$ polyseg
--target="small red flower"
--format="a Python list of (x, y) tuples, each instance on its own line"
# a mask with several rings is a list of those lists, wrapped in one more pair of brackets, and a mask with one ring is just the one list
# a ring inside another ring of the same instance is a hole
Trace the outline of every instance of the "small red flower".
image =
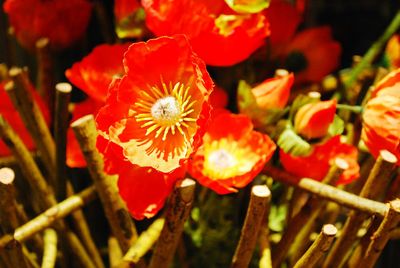
[(73, 44), (81, 38), (85, 31), (89, 21), (91, 10), (91, 5), (89, 1), (85, 0), (71, 0), (67, 1), (57, 0), (6, 0), (3, 6), (4, 10), (8, 15), (9, 21), (15, 32), (15, 34), (21, 44), (27, 48), (33, 50), (37, 40), (43, 37), (49, 38), (51, 47), (55, 49), (63, 49)]
[(238, 115), (232, 114), (227, 111), (223, 111), (216, 115), (210, 124), (208, 129), (203, 138), (203, 145), (197, 150), (189, 164), (189, 173), (203, 185), (210, 188), (220, 194), (224, 194), (238, 192), (236, 188), (240, 188), (244, 187), (253, 180), (255, 176), (259, 173), (265, 164), (271, 157), (276, 148), (275, 144), (267, 135), (254, 131), (250, 118), (244, 115)]
[[(380, 150), (387, 150), (394, 154), (400, 160), (400, 68), (388, 74), (385, 78), (383, 78), (372, 93), (373, 98), (369, 100), (364, 108), (363, 117), (362, 139), (374, 157), (378, 156)], [(400, 161), (396, 162), (399, 166)]]
[[(70, 82), (89, 95), (89, 98), (81, 103), (76, 104), (73, 113), (72, 121), (88, 114), (96, 114), (102, 105), (104, 105), (107, 96), (109, 84), (112, 82), (113, 77), (118, 77), (124, 75), (124, 68), (122, 63), (124, 52), (128, 49), (129, 44), (107, 45), (96, 46), (93, 51), (79, 62), (75, 63), (71, 68), (66, 70), (65, 74)], [(67, 138), (67, 166), (77, 168), (85, 167), (86, 163), (72, 129), (69, 128)]]
[(294, 127), (296, 132), (304, 137), (308, 139), (318, 138), (322, 138), (327, 134), (329, 126), (333, 122), (336, 110), (336, 100), (329, 100), (327, 101), (321, 101), (314, 103), (309, 103), (301, 107), (297, 112), (295, 116), (294, 123)]
[(265, 16), (261, 14), (240, 14), (230, 9), (223, 0), (209, 1), (211, 0), (162, 0), (158, 1), (150, 0), (142, 0), (142, 4), (146, 12), (146, 23), (149, 29), (157, 36), (170, 35), (179, 33), (187, 35), (190, 39), (194, 51), (209, 65), (222, 66), (227, 66), (235, 64), (246, 59), (258, 48), (264, 44), (264, 40), (269, 34), (269, 28)]
[(320, 181), (325, 177), (330, 167), (334, 162), (336, 158), (340, 158), (347, 162), (349, 168), (344, 171), (337, 184), (346, 184), (356, 180), (359, 176), (359, 166), (357, 162), (358, 152), (354, 146), (340, 142), (340, 135), (331, 138), (322, 144), (315, 145), (310, 155), (303, 157), (297, 157), (286, 153), (282, 150), (280, 150), (280, 160), (285, 170), (292, 174), (301, 178), (308, 177)]
[(332, 72), (338, 66), (341, 52), (341, 47), (339, 43), (333, 40), (330, 27), (317, 27), (313, 28), (307, 29), (295, 35), (292, 41), (283, 49), (284, 67), (289, 70), (294, 72), (296, 77), (296, 83), (309, 82), (318, 82), (325, 76)]
[[(6, 120), (11, 126), (14, 130), (19, 136), (29, 150), (35, 149), (35, 145), (20, 116), (16, 109), (14, 107), (4, 88), (6, 81), (1, 83), (0, 84), (0, 113)], [(31, 84), (28, 91), (33, 95), (34, 99), (39, 106), (48, 125), (50, 122), (50, 115), (48, 109), (42, 100), (39, 96), (34, 89)], [(0, 156), (7, 156), (11, 154), (8, 148), (0, 138)]]
[[(133, 43), (124, 56), (124, 65), (126, 72), (122, 79), (118, 79), (111, 85), (105, 107), (101, 108), (96, 119), (98, 129), (100, 133), (98, 140), (98, 149), (104, 154), (106, 172), (119, 174), (119, 185), (131, 186), (134, 188), (120, 189), (123, 197), (135, 218), (149, 217), (155, 214), (161, 207), (170, 191), (173, 184), (179, 177), (189, 157), (199, 145), (203, 132), (203, 127), (209, 116), (209, 96), (214, 85), (205, 68), (205, 64), (193, 52), (185, 36), (181, 35), (170, 37), (162, 37), (144, 42)], [(139, 200), (134, 194), (142, 190), (143, 199)], [(112, 150), (113, 154), (107, 155), (108, 150)], [(150, 191), (145, 194), (146, 189)]]

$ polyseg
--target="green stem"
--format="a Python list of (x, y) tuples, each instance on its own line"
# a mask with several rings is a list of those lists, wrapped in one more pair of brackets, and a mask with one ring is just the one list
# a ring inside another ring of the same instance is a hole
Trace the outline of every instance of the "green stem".
[[(400, 27), (400, 11), (398, 11), (390, 24), (386, 29), (382, 36), (371, 46), (363, 57), (361, 61), (352, 69), (350, 76), (344, 83), (344, 87), (345, 89), (346, 95), (348, 94), (348, 89), (352, 87), (357, 80), (358, 77), (363, 70), (371, 64), (376, 57), (380, 52), (387, 41)], [(349, 96), (346, 96), (345, 96), (347, 100)]]
[(356, 106), (344, 104), (337, 104), (337, 106), (336, 106), (338, 110), (343, 110), (350, 111), (355, 113), (360, 114), (363, 112), (363, 107), (361, 106)]

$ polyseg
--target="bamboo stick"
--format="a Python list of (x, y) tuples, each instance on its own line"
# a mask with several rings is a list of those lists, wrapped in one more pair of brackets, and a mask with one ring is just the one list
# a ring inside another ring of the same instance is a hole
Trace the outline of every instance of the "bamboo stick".
[(161, 218), (155, 220), (148, 228), (148, 229), (141, 233), (138, 238), (128, 251), (123, 258), (123, 261), (134, 264), (137, 264), (144, 255), (152, 248), (155, 243), (159, 238), (164, 225), (165, 219)]
[(38, 90), (39, 94), (46, 102), (49, 106), (50, 110), (53, 111), (54, 97), (54, 84), (55, 86), (54, 77), (54, 64), (52, 54), (50, 47), (50, 40), (47, 38), (41, 38), (35, 43), (36, 49), (36, 56), (38, 68), (37, 77)]
[(378, 229), (371, 238), (371, 241), (367, 249), (365, 254), (360, 263), (358, 267), (369, 268), (374, 266), (381, 253), (387, 242), (390, 238), (390, 232), (397, 226), (400, 221), (400, 199), (395, 200), (389, 203), (389, 209)]
[[(0, 167), (9, 167), (13, 166), (18, 165), (18, 160), (14, 157), (16, 156), (11, 155), (9, 156), (0, 157)], [(35, 151), (30, 151), (31, 156), (35, 161), (36, 162), (39, 158), (39, 154)]]
[(315, 267), (318, 261), (329, 249), (337, 232), (336, 226), (329, 224), (323, 226), (322, 230), (318, 237), (307, 251), (297, 262), (294, 266), (294, 268), (310, 268)]
[[(42, 231), (50, 226), (56, 222), (56, 221), (65, 217), (75, 210), (80, 208), (94, 199), (96, 195), (95, 189), (92, 185), (91, 187), (87, 188), (81, 192), (65, 200), (50, 208), (44, 212), (28, 222), (17, 228), (14, 233), (13, 238), (21, 242), (25, 241), (35, 234)], [(10, 240), (10, 236), (4, 236), (0, 238), (0, 249), (4, 247)]]
[(270, 243), (269, 234), (270, 236), (269, 225), (269, 220), (270, 202), (268, 202), (267, 206), (264, 213), (262, 225), (260, 232), (259, 239), (260, 253), (259, 267), (262, 268), (272, 268), (271, 250)]
[(231, 267), (239, 268), (240, 267), (246, 267), (249, 265), (256, 243), (263, 218), (266, 209), (269, 202), (271, 198), (271, 193), (266, 185), (257, 185), (252, 188), (250, 200), (246, 216), (243, 227), (241, 231), (241, 235), (234, 255), (232, 260)]
[(125, 206), (118, 193), (116, 188), (113, 184), (115, 181), (114, 177), (106, 174), (103, 170), (104, 164), (101, 156), (96, 147), (96, 143), (97, 133), (93, 116), (91, 115), (87, 115), (77, 120), (71, 124), (87, 163), (89, 171), (99, 195), (101, 201), (107, 218), (113, 233), (119, 242), (122, 250), (125, 253), (129, 248), (137, 237), (137, 233), (133, 222)]
[(21, 244), (16, 240), (15, 239), (11, 239), (4, 247), (5, 251), (8, 255), (8, 257), (9, 267), (22, 268), (30, 268), (27, 263), (25, 259), (25, 257), (23, 253)]
[[(346, 257), (357, 238), (357, 233), (359, 229), (368, 216), (358, 211), (352, 211), (347, 219), (344, 227), (341, 232), (341, 235), (335, 243), (331, 251), (328, 255), (322, 267), (341, 267), (345, 261)], [(366, 198), (375, 199), (385, 190), (389, 181), (388, 178), (398, 159), (388, 151), (382, 150), (364, 186), (361, 191), (360, 196)]]
[(33, 139), (39, 151), (44, 164), (49, 175), (53, 175), (55, 166), (55, 145), (40, 109), (34, 100), (28, 89), (30, 85), (29, 79), (26, 71), (19, 68), (14, 67), (10, 69), (9, 74), (13, 82), (9, 82), (5, 86), (6, 91), (20, 115)]
[(55, 189), (57, 198), (58, 200), (62, 200), (66, 198), (66, 147), (67, 133), (69, 117), (68, 106), (70, 99), (70, 95), (72, 90), (72, 86), (68, 83), (59, 83), (55, 86), (56, 88), (56, 93), (55, 116), (54, 130), (56, 149), (56, 159), (55, 163), (56, 185)]
[(189, 179), (185, 179), (178, 182), (171, 196), (166, 213), (166, 219), (159, 239), (157, 243), (152, 257), (150, 263), (149, 268), (169, 267), (170, 264), (173, 258), (181, 235), (183, 230), (184, 223), (189, 216), (192, 205), (195, 186), (195, 181)]
[(108, 238), (108, 254), (110, 266), (108, 267), (113, 268), (117, 268), (120, 263), (122, 256), (122, 252), (118, 242), (116, 238), (112, 236)]
[(0, 225), (3, 232), (8, 233), (13, 233), (14, 229), (19, 225), (19, 221), (17, 217), (17, 209), (15, 199), (15, 190), (13, 186), (13, 182), (15, 177), (14, 171), (9, 168), (1, 168), (0, 171)]
[(44, 232), (44, 249), (41, 268), (51, 268), (55, 267), (56, 260), (57, 254), (57, 235), (56, 231), (50, 228), (47, 228)]

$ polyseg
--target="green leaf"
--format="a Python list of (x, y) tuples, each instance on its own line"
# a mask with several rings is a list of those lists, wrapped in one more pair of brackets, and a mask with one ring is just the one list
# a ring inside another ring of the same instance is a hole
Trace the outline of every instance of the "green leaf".
[(280, 148), (286, 153), (288, 153), (294, 156), (304, 156), (310, 153), (311, 149), (311, 145), (306, 141), (296, 134), (292, 128), (286, 128), (281, 134), (278, 139), (277, 143)]
[(335, 115), (334, 118), (333, 122), (329, 125), (328, 132), (328, 133), (330, 136), (334, 136), (339, 135), (343, 133), (345, 127), (344, 122), (338, 115)]
[(270, 3), (270, 0), (225, 0), (226, 3), (230, 8), (239, 13), (257, 13), (268, 7)]
[(271, 208), (269, 216), (269, 227), (272, 231), (277, 232), (281, 232), (284, 230), (286, 214), (287, 214), (287, 205), (281, 205), (277, 206), (273, 205)]
[(251, 91), (251, 87), (246, 81), (242, 80), (240, 80), (238, 86), (237, 94), (238, 98), (238, 106), (240, 111), (246, 113), (246, 109), (247, 110), (252, 107), (256, 106), (256, 101), (254, 96)]

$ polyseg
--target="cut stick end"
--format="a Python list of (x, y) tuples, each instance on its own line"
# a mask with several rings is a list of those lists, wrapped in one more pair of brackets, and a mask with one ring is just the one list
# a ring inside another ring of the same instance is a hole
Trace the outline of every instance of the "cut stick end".
[(336, 158), (334, 162), (337, 167), (342, 170), (347, 170), (349, 168), (349, 164), (348, 163), (345, 159), (339, 157), (337, 158)]
[(9, 71), (9, 76), (11, 77), (15, 77), (22, 73), (22, 69), (18, 67), (12, 67)]
[(15, 174), (13, 170), (11, 168), (5, 167), (0, 169), (0, 183), (7, 184), (12, 184), (15, 178)]
[(78, 119), (71, 123), (71, 127), (74, 128), (76, 128), (86, 124), (89, 123), (89, 122), (94, 120), (94, 116), (90, 114), (85, 116), (84, 116)]
[(288, 75), (289, 75), (289, 74), (288, 70), (284, 69), (276, 69), (275, 73), (275, 77), (284, 77)]
[(394, 163), (392, 164), (397, 163), (398, 160), (396, 156), (390, 152), (386, 150), (381, 150), (379, 153), (382, 159), (386, 161), (387, 162), (392, 163)]
[(322, 231), (325, 235), (330, 236), (335, 236), (337, 233), (337, 228), (333, 225), (331, 224), (327, 224), (323, 226)]
[(72, 88), (71, 84), (64, 82), (62, 83), (57, 83), (55, 87), (57, 91), (62, 92), (60, 93), (64, 93), (66, 94), (71, 93), (72, 89)]
[(177, 186), (179, 189), (180, 194), (182, 199), (186, 202), (190, 202), (192, 199), (194, 192), (196, 183), (194, 180), (187, 178), (182, 180), (177, 183)]
[(257, 185), (252, 187), (252, 194), (258, 197), (263, 197), (265, 198), (270, 196), (271, 195), (271, 191), (269, 189), (266, 185)]
[(35, 47), (39, 49), (44, 48), (49, 45), (50, 41), (49, 38), (44, 37), (42, 38), (41, 38), (37, 41), (35, 45), (37, 46)]
[(397, 212), (400, 212), (400, 199), (397, 199), (392, 201), (391, 200), (390, 205), (392, 208), (393, 209)]
[(319, 99), (321, 98), (321, 94), (319, 92), (315, 91), (312, 91), (307, 94), (308, 96), (309, 97), (315, 99)]
[(12, 81), (8, 81), (4, 86), (5, 91), (7, 91), (14, 90), (15, 86), (15, 83)]

